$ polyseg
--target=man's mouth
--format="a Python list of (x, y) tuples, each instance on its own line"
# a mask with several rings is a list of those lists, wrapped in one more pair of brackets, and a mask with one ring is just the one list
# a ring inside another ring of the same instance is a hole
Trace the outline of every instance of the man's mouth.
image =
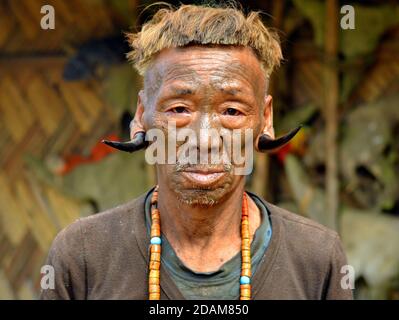
[(224, 170), (222, 169), (210, 168), (203, 168), (199, 169), (193, 168), (187, 168), (181, 172), (185, 178), (189, 180), (191, 182), (196, 185), (203, 186), (209, 186), (216, 183), (223, 177), (228, 173)]

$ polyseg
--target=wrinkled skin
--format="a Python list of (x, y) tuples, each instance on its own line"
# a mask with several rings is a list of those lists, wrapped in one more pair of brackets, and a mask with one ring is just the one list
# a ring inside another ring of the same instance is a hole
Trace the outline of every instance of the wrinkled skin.
[[(188, 46), (190, 47), (166, 49), (160, 52), (146, 72), (143, 90), (139, 94), (138, 106), (131, 130), (131, 137), (138, 131), (156, 128), (164, 131), (167, 144), (168, 134), (167, 129), (168, 121), (175, 121), (177, 130), (188, 128), (195, 130), (198, 140), (203, 144), (206, 140), (200, 140), (200, 128), (217, 129), (217, 131), (252, 128), (255, 146), (260, 134), (265, 133), (274, 138), (272, 118), (272, 97), (266, 94), (268, 83), (260, 63), (255, 54), (248, 48), (224, 46)], [(241, 204), (245, 183), (245, 176), (235, 175), (231, 167), (221, 165), (193, 165), (188, 168), (177, 164), (156, 164), (159, 189), (159, 199), (158, 204), (161, 214), (161, 227), (181, 260), (189, 267), (197, 271), (212, 271), (240, 251), (240, 234)], [(260, 213), (253, 201), (249, 198), (250, 220), (250, 232), (252, 236), (260, 222)], [(185, 171), (195, 171), (202, 174), (210, 171), (219, 172), (218, 179), (207, 179), (200, 181)], [(204, 149), (210, 151), (211, 146), (207, 141)], [(178, 143), (176, 153), (182, 143)], [(242, 148), (245, 140), (241, 140)]]

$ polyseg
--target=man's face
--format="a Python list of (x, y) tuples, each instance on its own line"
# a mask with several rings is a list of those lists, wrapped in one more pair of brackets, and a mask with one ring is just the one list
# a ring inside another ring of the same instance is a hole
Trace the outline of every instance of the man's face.
[[(266, 96), (267, 82), (259, 61), (251, 49), (247, 48), (220, 46), (209, 47), (205, 46), (190, 46), (163, 50), (155, 59), (145, 75), (144, 94), (141, 99), (144, 107), (143, 122), (145, 130), (156, 128), (164, 132), (166, 146), (172, 133), (168, 131), (168, 123), (175, 123), (177, 133), (183, 129), (191, 129), (197, 137), (196, 144), (189, 147), (198, 148), (198, 156), (206, 150), (209, 154), (223, 149), (215, 150), (207, 137), (201, 137), (207, 129), (220, 132), (231, 132), (235, 129), (244, 133), (245, 129), (252, 129), (254, 140), (272, 120), (270, 99)], [(245, 181), (243, 176), (234, 174), (234, 162), (230, 164), (223, 163), (195, 164), (183, 165), (178, 162), (174, 164), (157, 164), (158, 182), (165, 184), (174, 191), (179, 199), (188, 204), (208, 206), (216, 203)], [(175, 153), (179, 154), (183, 142), (177, 142)], [(245, 138), (238, 141), (241, 151), (244, 147)], [(192, 141), (184, 141), (190, 145)]]

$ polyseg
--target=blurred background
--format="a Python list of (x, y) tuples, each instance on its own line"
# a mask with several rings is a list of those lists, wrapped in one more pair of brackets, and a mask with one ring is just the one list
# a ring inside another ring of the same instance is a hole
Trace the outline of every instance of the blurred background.
[[(104, 138), (128, 140), (128, 124), (134, 115), (137, 93), (142, 85), (141, 79), (124, 58), (129, 49), (122, 33), (136, 29), (154, 13), (156, 7), (143, 11), (152, 1), (122, 0), (0, 0), (0, 299), (36, 299), (40, 290), (40, 268), (44, 264), (50, 244), (59, 231), (79, 217), (90, 215), (125, 202), (147, 191), (155, 182), (154, 168), (145, 164), (143, 151), (134, 155), (115, 152), (99, 142)], [(399, 1), (288, 0), (282, 1), (251, 0), (242, 2), (244, 10), (262, 10), (265, 24), (279, 30), (285, 59), (282, 66), (273, 76), (270, 91), (274, 98), (274, 115), (276, 134), (280, 135), (301, 123), (306, 126), (290, 144), (271, 155), (256, 155), (255, 171), (248, 178), (248, 188), (269, 201), (336, 229), (341, 235), (349, 261), (356, 271), (355, 295), (356, 299), (399, 299)], [(40, 22), (44, 15), (40, 10), (43, 5), (52, 5), (55, 12), (55, 30), (42, 30)], [(340, 12), (343, 5), (351, 5), (354, 10), (354, 29), (346, 28), (352, 21), (340, 24), (348, 11)], [(184, 3), (201, 3), (201, 1), (180, 1)]]

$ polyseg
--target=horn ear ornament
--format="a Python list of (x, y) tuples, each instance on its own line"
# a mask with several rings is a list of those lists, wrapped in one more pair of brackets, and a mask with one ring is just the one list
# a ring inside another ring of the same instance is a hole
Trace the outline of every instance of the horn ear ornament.
[(273, 139), (269, 136), (265, 134), (262, 134), (259, 138), (257, 147), (260, 152), (264, 152), (269, 151), (280, 148), (281, 147), (288, 143), (298, 132), (302, 127), (302, 125), (301, 125), (291, 131), (287, 134), (276, 139)]
[(102, 140), (102, 144), (103, 143), (113, 148), (123, 151), (131, 153), (147, 147), (148, 143), (149, 142), (145, 140), (145, 132), (139, 131), (141, 132), (136, 133), (132, 140), (131, 140), (127, 142), (122, 142), (106, 140)]
[[(269, 151), (280, 148), (289, 142), (298, 132), (302, 127), (301, 125), (291, 131), (287, 134), (276, 139), (271, 139), (267, 134), (262, 134), (259, 138), (257, 147), (260, 152), (264, 152)], [(145, 140), (145, 132), (139, 132), (135, 134), (133, 139), (127, 142), (120, 142), (116, 141), (104, 140), (101, 142), (107, 145), (118, 150), (127, 152), (131, 153), (145, 148), (148, 146), (148, 141)]]

